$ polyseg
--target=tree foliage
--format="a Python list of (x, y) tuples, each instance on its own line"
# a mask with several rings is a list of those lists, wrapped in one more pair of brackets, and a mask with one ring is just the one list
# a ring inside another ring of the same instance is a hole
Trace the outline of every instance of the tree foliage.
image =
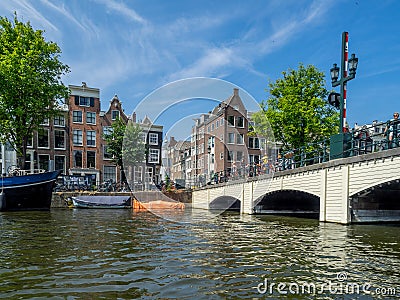
[(143, 141), (143, 131), (139, 124), (130, 121), (126, 124), (120, 117), (112, 123), (111, 130), (104, 134), (104, 138), (107, 143), (108, 148), (108, 153), (113, 157), (113, 161), (123, 170), (128, 170), (129, 166), (135, 166), (144, 162), (146, 153), (145, 143)]
[(22, 167), (25, 160), (27, 143), (35, 130), (39, 130), (41, 123), (60, 113), (58, 100), (68, 98), (68, 89), (61, 81), (61, 76), (69, 72), (69, 67), (59, 60), (61, 51), (58, 45), (53, 42), (47, 42), (43, 36), (43, 31), (33, 29), (29, 22), (25, 23), (20, 22), (15, 13), (13, 22), (3, 16), (0, 19), (0, 142), (9, 142), (17, 153), (19, 166)]
[(124, 135), (126, 127), (125, 122), (121, 118), (117, 118), (111, 125), (111, 130), (103, 134), (103, 136), (107, 144), (107, 151), (112, 157), (112, 161), (122, 168), (123, 163), (122, 158), (122, 151)]
[(319, 142), (338, 132), (339, 128), (339, 115), (333, 106), (330, 106), (326, 99), (328, 92), (325, 86), (324, 74), (311, 65), (306, 67), (300, 63), (298, 70), (294, 70), (290, 69), (283, 73), (283, 78), (269, 83), (269, 90), (270, 96), (267, 101), (264, 101), (260, 104), (261, 110), (252, 115), (252, 120), (256, 123), (255, 127), (256, 131), (263, 132), (268, 128), (268, 120), (276, 141), (282, 143), (282, 150), (295, 149), (311, 143)]

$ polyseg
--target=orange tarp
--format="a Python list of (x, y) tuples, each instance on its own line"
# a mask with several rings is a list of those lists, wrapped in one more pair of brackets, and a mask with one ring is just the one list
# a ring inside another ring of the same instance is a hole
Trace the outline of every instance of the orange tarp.
[(178, 202), (172, 202), (160, 200), (153, 201), (147, 202), (141, 202), (135, 199), (133, 201), (133, 209), (136, 210), (142, 210), (163, 209), (179, 209), (183, 210), (185, 207), (184, 203)]

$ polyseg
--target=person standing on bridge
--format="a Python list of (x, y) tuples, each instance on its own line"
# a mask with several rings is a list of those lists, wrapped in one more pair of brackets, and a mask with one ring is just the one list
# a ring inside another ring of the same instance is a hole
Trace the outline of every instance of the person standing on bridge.
[(387, 123), (386, 127), (384, 131), (384, 135), (388, 135), (388, 147), (389, 149), (393, 147), (392, 146), (393, 137), (395, 137), (397, 141), (398, 136), (399, 138), (398, 130), (398, 126), (400, 121), (399, 118), (399, 113), (397, 112), (396, 111), (393, 115), (394, 118), (387, 122)]

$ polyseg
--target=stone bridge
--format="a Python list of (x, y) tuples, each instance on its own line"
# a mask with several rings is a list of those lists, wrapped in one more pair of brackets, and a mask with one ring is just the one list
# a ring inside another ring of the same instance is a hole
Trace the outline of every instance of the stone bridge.
[(249, 178), (206, 187), (193, 191), (192, 198), (193, 207), (199, 209), (238, 209), (241, 213), (254, 214), (281, 214), (314, 216), (322, 221), (346, 224), (359, 222), (400, 221), (400, 148), (399, 148), (347, 158), (333, 160), (323, 163), (277, 172), (272, 175), (265, 175), (254, 178)]

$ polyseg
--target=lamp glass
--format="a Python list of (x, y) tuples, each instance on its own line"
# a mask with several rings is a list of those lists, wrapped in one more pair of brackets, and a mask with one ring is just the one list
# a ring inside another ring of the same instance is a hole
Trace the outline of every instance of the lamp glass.
[(358, 58), (355, 57), (355, 54), (352, 54), (350, 59), (349, 62), (349, 70), (354, 72), (354, 74), (356, 70), (358, 65)]
[(339, 76), (339, 66), (338, 68), (336, 63), (335, 65), (334, 63), (333, 68), (330, 69), (330, 72), (331, 78), (333, 82), (337, 81), (337, 80)]

